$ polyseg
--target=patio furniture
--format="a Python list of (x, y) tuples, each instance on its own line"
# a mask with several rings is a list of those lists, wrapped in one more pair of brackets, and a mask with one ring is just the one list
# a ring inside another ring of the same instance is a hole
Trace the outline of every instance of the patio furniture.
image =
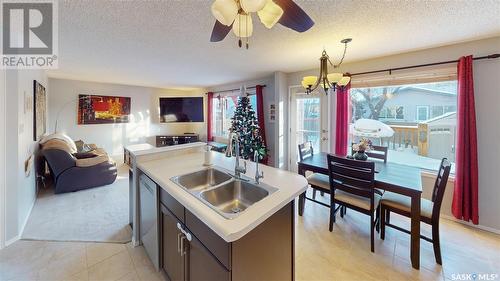
[[(324, 192), (330, 193), (330, 188), (329, 177), (323, 174), (312, 173), (308, 175), (305, 175), (311, 188), (313, 188), (313, 199), (317, 198), (316, 197), (316, 192), (318, 189), (323, 197)], [(299, 157), (300, 161), (302, 161), (313, 156), (313, 147), (311, 142), (306, 142), (298, 146)], [(322, 204), (326, 206), (330, 206), (323, 203), (318, 201), (318, 203)]]
[(382, 143), (382, 139), (386, 138), (388, 139), (394, 136), (394, 131), (391, 127), (384, 123), (380, 121), (371, 119), (358, 119), (352, 124), (351, 124), (349, 129), (350, 133), (353, 137), (362, 137), (370, 139), (379, 139), (381, 145)]
[[(420, 265), (420, 200), (422, 192), (421, 172), (420, 168), (404, 165), (389, 162), (385, 164), (381, 161), (374, 162), (375, 168), (375, 187), (379, 189), (392, 192), (409, 197), (411, 204), (410, 210), (411, 217), (410, 258), (413, 269), (419, 269)], [(329, 174), (327, 158), (327, 153), (321, 152), (313, 155), (313, 156), (298, 162), (298, 173), (304, 175), (306, 171), (311, 171), (315, 173)], [(306, 199), (312, 201), (316, 201), (307, 197), (304, 191), (299, 197), (299, 205), (298, 212), (301, 217), (304, 211)]]
[[(432, 194), (431, 200), (423, 199), (420, 201), (421, 209), (420, 220), (432, 226), (432, 239), (420, 234), (420, 238), (432, 243), (434, 251), (436, 262), (441, 265), (442, 263), (440, 247), (439, 230), (439, 222), (440, 210), (451, 167), (451, 163), (445, 158), (443, 158), (437, 175)], [(380, 202), (381, 210), (381, 219), (380, 223), (381, 229), (381, 239), (385, 239), (385, 226), (388, 226), (400, 231), (410, 234), (411, 232), (405, 229), (390, 223), (390, 211), (407, 217), (411, 216), (411, 208), (409, 198), (390, 192), (385, 192)]]
[[(371, 251), (374, 252), (374, 231), (378, 217), (373, 215), (378, 209), (378, 204), (381, 196), (375, 188), (374, 178), (375, 170), (375, 166), (374, 162), (353, 160), (332, 155), (327, 155), (329, 174), (331, 195), (330, 208), (330, 218), (329, 227), (330, 233), (333, 229), (333, 224), (335, 221), (336, 212), (340, 210), (342, 216), (342, 207), (351, 209), (370, 216)], [(338, 203), (339, 207), (335, 208)]]

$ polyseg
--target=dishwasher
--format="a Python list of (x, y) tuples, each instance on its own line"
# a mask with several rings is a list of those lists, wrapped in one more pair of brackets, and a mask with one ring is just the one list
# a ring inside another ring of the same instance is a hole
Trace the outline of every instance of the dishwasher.
[(156, 184), (148, 177), (144, 174), (141, 174), (139, 178), (139, 186), (140, 192), (139, 196), (140, 204), (140, 240), (144, 247), (146, 252), (157, 270), (159, 270), (159, 238), (158, 215), (159, 209), (158, 202), (158, 189)]

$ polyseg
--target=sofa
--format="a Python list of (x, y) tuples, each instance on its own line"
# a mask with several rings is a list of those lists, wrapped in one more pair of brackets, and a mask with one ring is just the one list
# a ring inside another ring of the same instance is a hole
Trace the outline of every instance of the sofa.
[(107, 185), (112, 183), (116, 180), (117, 174), (117, 169), (116, 164), (107, 154), (103, 149), (98, 148), (94, 145), (86, 146), (89, 148), (84, 151), (78, 151), (77, 147), (73, 140), (67, 136), (62, 134), (53, 134), (43, 138), (40, 143), (41, 149), (41, 153), (48, 165), (54, 182), (56, 194), (70, 192)]

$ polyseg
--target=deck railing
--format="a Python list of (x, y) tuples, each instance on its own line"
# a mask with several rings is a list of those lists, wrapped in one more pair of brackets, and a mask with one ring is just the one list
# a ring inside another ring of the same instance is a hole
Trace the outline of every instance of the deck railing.
[(389, 125), (395, 132), (392, 138), (387, 139), (387, 145), (389, 149), (408, 148), (408, 147), (412, 148), (417, 147), (418, 149), (418, 154), (422, 156), (427, 156), (427, 124), (420, 123), (416, 125)]

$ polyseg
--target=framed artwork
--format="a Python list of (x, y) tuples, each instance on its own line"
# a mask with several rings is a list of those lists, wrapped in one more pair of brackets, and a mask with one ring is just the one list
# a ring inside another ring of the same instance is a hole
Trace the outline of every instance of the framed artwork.
[(129, 97), (108, 96), (94, 95), (79, 95), (78, 102), (78, 125), (97, 124), (124, 123), (129, 123), (131, 108), (131, 98)]
[(46, 132), (46, 122), (47, 118), (46, 105), (47, 104), (46, 97), (46, 91), (45, 87), (35, 80), (33, 83), (34, 87), (33, 104), (34, 104), (33, 123), (33, 140), (36, 141), (40, 139)]

